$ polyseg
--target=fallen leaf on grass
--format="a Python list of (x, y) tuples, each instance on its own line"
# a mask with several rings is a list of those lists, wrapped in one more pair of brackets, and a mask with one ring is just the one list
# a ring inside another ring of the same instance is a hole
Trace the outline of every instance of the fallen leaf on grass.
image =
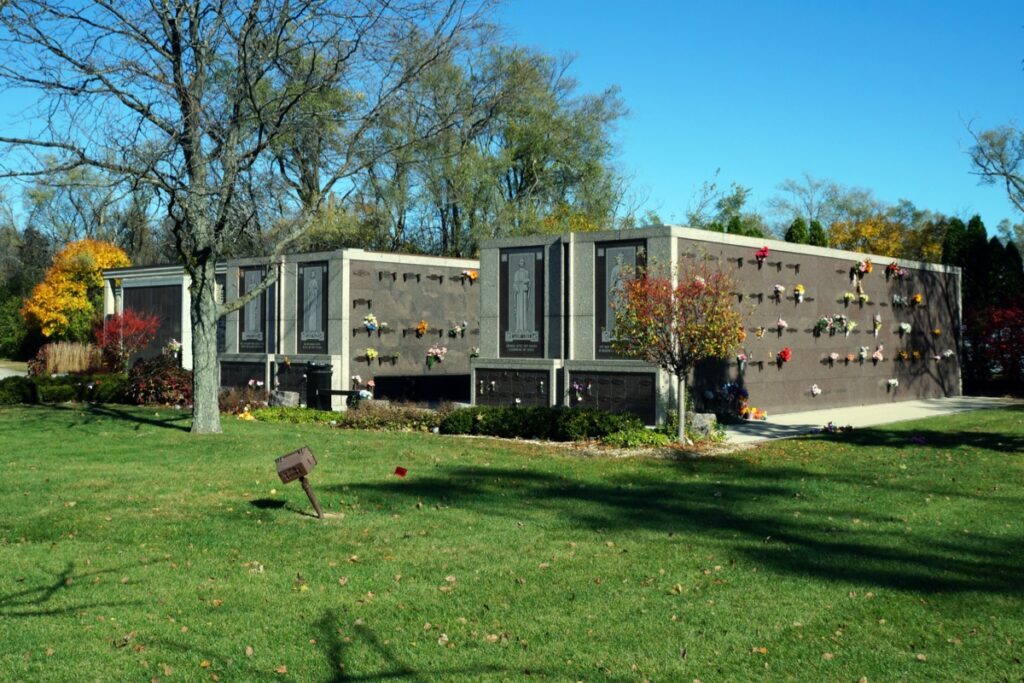
[(343, 576), (338, 579), (338, 584), (341, 586), (346, 586), (349, 580), (347, 576)]
[(254, 653), (254, 650), (252, 646), (246, 646), (244, 651), (246, 656), (248, 657), (252, 657)]
[(918, 653), (916, 656), (916, 660), (922, 662), (927, 661), (928, 658), (927, 655), (922, 653)]
[(205, 659), (201, 661), (199, 665), (200, 667), (205, 669), (210, 667), (210, 661)]
[(438, 641), (437, 641), (439, 645), (445, 646), (449, 643), (449, 639), (447, 635), (443, 633), (442, 633), (438, 639)]
[(170, 676), (172, 675), (174, 670), (171, 666), (164, 664), (163, 667), (163, 672), (165, 676)]
[(46, 652), (46, 656), (48, 657), (52, 657), (56, 651), (52, 648), (47, 648)]
[(223, 600), (221, 599), (214, 599), (212, 602), (213, 607), (218, 608), (222, 606), (223, 604)]
[(827, 653), (823, 653), (822, 658), (823, 659), (827, 661), (829, 661), (833, 659), (833, 654), (829, 652), (825, 652)]
[(274, 671), (279, 674), (286, 674), (288, 673), (288, 669), (286, 665), (281, 665), (277, 667), (276, 667)]
[(761, 655), (767, 654), (768, 650), (767, 648), (762, 646), (760, 647), (756, 646), (752, 648), (752, 652), (758, 654), (763, 654)]
[(493, 644), (498, 641), (498, 634), (486, 634), (484, 637), (485, 642)]

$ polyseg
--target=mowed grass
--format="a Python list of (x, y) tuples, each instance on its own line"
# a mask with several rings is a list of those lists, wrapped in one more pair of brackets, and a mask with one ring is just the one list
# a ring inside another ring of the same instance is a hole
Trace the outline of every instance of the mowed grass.
[[(373, 433), (224, 420), (224, 436), (192, 437), (184, 413), (164, 410), (66, 406), (0, 409), (0, 680), (447, 681), (753, 681), (1019, 680), (1024, 674), (1024, 410), (988, 410), (842, 435), (783, 441), (728, 455), (685, 461), (585, 458), (568, 449), (421, 434)], [(315, 520), (298, 482), (283, 487), (276, 479), (273, 458), (308, 443), (320, 462), (311, 480), (330, 518)]]

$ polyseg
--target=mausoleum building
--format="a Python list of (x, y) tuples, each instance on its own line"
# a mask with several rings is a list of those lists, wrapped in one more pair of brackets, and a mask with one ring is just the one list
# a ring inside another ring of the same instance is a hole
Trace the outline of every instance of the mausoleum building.
[(958, 336), (961, 318), (960, 269), (936, 264), (894, 260), (887, 257), (669, 226), (626, 231), (526, 237), (486, 242), (481, 251), (481, 318), (480, 356), (472, 362), (473, 402), (490, 405), (586, 405), (610, 410), (635, 412), (651, 424), (662, 421), (675, 403), (675, 381), (666, 373), (646, 363), (621, 357), (614, 348), (614, 315), (611, 295), (623, 273), (643, 264), (682, 264), (691, 259), (706, 259), (731, 274), (736, 284), (734, 303), (743, 316), (746, 338), (735, 357), (706, 363), (696, 369), (692, 383), (698, 404), (718, 402), (727, 384), (749, 393), (748, 404), (772, 413), (959, 395), (961, 391)]
[[(478, 261), (370, 252), (356, 249), (286, 256), (269, 266), (264, 259), (230, 260), (217, 269), (218, 293), (231, 301), (260, 284), (268, 267), (277, 269), (278, 281), (239, 310), (220, 319), (217, 337), (222, 387), (242, 387), (255, 380), (268, 387), (305, 394), (307, 362), (331, 364), (331, 387), (337, 390), (361, 389), (373, 380), (375, 397), (411, 400), (469, 400), (469, 361), (480, 345)], [(182, 365), (191, 369), (189, 277), (179, 265), (113, 269), (105, 272), (104, 313), (110, 315), (127, 309), (159, 315), (162, 324), (148, 352), (155, 353), (172, 339), (182, 342)], [(335, 398), (335, 408), (343, 404)]]

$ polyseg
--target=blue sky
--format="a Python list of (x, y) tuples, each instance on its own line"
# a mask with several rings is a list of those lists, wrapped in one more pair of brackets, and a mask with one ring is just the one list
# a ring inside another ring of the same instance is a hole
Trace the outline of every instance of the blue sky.
[(618, 84), (630, 113), (618, 128), (619, 163), (647, 193), (647, 206), (667, 220), (682, 221), (697, 188), (720, 168), (720, 184), (735, 182), (752, 188), (755, 208), (773, 195), (779, 182), (805, 173), (872, 190), (887, 203), (906, 197), (920, 208), (956, 215), (980, 214), (991, 232), (1002, 218), (1023, 222), (999, 186), (979, 186), (965, 152), (971, 146), (966, 124), (982, 129), (1011, 121), (1024, 125), (1024, 2), (677, 2), (586, 0), (517, 0), (504, 7), (499, 15), (511, 41), (553, 54), (571, 53), (577, 58), (571, 72), (585, 92), (596, 92)]

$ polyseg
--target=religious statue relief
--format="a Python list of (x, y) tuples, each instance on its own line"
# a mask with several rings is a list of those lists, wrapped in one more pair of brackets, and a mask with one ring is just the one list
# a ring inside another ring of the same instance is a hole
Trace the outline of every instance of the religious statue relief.
[(516, 258), (514, 266), (510, 264), (509, 307), (509, 325), (505, 335), (506, 341), (527, 341), (536, 342), (540, 339), (535, 323), (536, 289), (533, 280), (533, 256), (530, 257), (528, 266), (526, 256), (521, 255)]
[[(263, 342), (263, 337), (261, 309), (262, 295), (258, 295), (244, 305), (243, 318), (242, 341), (252, 341)], [(248, 293), (257, 287), (262, 279), (262, 275), (259, 270), (253, 269), (244, 271), (244, 292)]]
[(321, 266), (303, 268), (303, 308), (302, 313), (303, 327), (300, 337), (301, 341), (322, 341), (326, 338), (322, 323), (323, 313), (322, 281), (323, 277), (323, 271)]

